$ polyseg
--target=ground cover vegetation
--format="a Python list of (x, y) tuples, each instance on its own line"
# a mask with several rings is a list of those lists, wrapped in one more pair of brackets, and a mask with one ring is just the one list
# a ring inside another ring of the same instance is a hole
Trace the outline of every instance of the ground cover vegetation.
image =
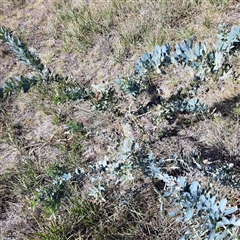
[(63, 1), (3, 1), (0, 13), (1, 24), (0, 29), (1, 78), (0, 85), (0, 148), (1, 152), (0, 167), (0, 233), (1, 239), (174, 239), (240, 239), (240, 196), (239, 192), (240, 152), (239, 60), (240, 38), (239, 1), (146, 1), (127, 1), (123, 0), (101, 1)]

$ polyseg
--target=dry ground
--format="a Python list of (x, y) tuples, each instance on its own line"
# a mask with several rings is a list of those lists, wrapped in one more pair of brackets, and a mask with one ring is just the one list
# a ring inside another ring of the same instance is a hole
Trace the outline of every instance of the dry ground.
[[(142, 94), (137, 103), (131, 97), (123, 97), (118, 103), (118, 111), (93, 111), (91, 102), (63, 101), (57, 94), (62, 91), (58, 85), (49, 86), (45, 85), (31, 89), (29, 93), (11, 97), (0, 104), (0, 239), (128, 239), (176, 239), (183, 235), (184, 226), (159, 212), (158, 196), (153, 190), (154, 183), (147, 181), (148, 186), (125, 206), (119, 205), (121, 189), (108, 189), (106, 195), (107, 203), (94, 203), (85, 198), (79, 193), (85, 188), (74, 183), (70, 187), (72, 196), (64, 198), (59, 210), (53, 213), (42, 204), (34, 206), (32, 198), (36, 189), (51, 185), (52, 179), (58, 171), (66, 172), (81, 167), (85, 168), (103, 159), (105, 155), (114, 156), (128, 133), (124, 129), (125, 123), (129, 124), (133, 136), (140, 146), (146, 146), (147, 152), (153, 152), (156, 158), (169, 159), (175, 154), (186, 157), (195, 149), (198, 153), (202, 162), (207, 164), (234, 163), (236, 175), (240, 173), (240, 100), (239, 57), (232, 66), (236, 76), (224, 82), (209, 81), (198, 98), (211, 107), (212, 117), (203, 117), (181, 116), (172, 122), (160, 118), (157, 104), (146, 114), (134, 115), (140, 104), (147, 105), (154, 98), (148, 93)], [(172, 0), (168, 1), (160, 0), (149, 1), (119, 0), (93, 1), (47, 0), (2, 0), (0, 4), (0, 24), (9, 28), (27, 44), (30, 50), (35, 52), (48, 67), (60, 75), (73, 76), (74, 82), (90, 86), (106, 82), (113, 84), (118, 75), (125, 75), (132, 72), (135, 61), (146, 51), (152, 51), (156, 45), (160, 45), (166, 42), (173, 44), (193, 35), (197, 41), (216, 42), (217, 26), (223, 21), (230, 27), (240, 24), (240, 3), (236, 0), (223, 1), (211, 0), (194, 1)], [(6, 45), (0, 42), (0, 80), (1, 86), (11, 77), (29, 72), (31, 68), (19, 61)], [(163, 92), (163, 97), (168, 97), (180, 87), (186, 85), (191, 77), (187, 70), (180, 67), (175, 72), (170, 70), (168, 74), (159, 76), (155, 79), (158, 90)], [(239, 191), (224, 187), (221, 192), (222, 196), (227, 196), (235, 205), (239, 204), (240, 195)], [(71, 122), (83, 124), (84, 130), (69, 133), (65, 128)], [(185, 173), (190, 181), (201, 178), (204, 183), (208, 180), (196, 174)], [(139, 175), (140, 182), (144, 176)], [(174, 174), (180, 174), (175, 169)], [(172, 207), (166, 206), (168, 210)]]

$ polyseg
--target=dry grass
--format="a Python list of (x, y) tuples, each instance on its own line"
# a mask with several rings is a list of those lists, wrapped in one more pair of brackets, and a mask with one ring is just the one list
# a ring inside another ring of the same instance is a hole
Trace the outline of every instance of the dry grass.
[[(59, 209), (53, 213), (51, 208), (43, 202), (34, 206), (33, 196), (38, 188), (49, 186), (57, 172), (70, 171), (93, 164), (103, 159), (105, 155), (114, 155), (127, 134), (123, 127), (126, 122), (130, 125), (134, 136), (141, 146), (144, 145), (159, 158), (168, 158), (176, 154), (188, 155), (193, 149), (197, 149), (203, 161), (235, 163), (236, 169), (240, 174), (239, 154), (240, 145), (239, 118), (239, 57), (233, 61), (237, 78), (224, 83), (208, 82), (205, 86), (209, 91), (203, 91), (199, 97), (215, 111), (211, 119), (183, 116), (173, 122), (162, 120), (157, 106), (153, 106), (151, 112), (137, 116), (133, 114), (139, 107), (132, 99), (122, 97), (116, 111), (97, 112), (92, 110), (90, 102), (71, 102), (61, 97), (62, 85), (58, 84), (38, 86), (27, 94), (21, 93), (0, 104), (0, 240), (21, 239), (42, 239), (47, 240), (76, 239), (176, 239), (183, 235), (183, 226), (159, 212), (159, 202), (156, 194), (153, 190), (154, 183), (147, 181), (148, 187), (126, 205), (121, 203), (119, 186), (107, 189), (106, 194), (107, 203), (92, 202), (83, 194), (85, 188), (78, 181), (66, 186), (70, 194), (63, 199)], [(30, 49), (36, 51), (44, 63), (58, 73), (73, 76), (75, 82), (87, 85), (113, 81), (118, 76), (132, 71), (133, 64), (144, 52), (153, 50), (155, 46), (168, 42), (172, 44), (187, 39), (192, 35), (199, 41), (216, 42), (217, 25), (223, 20), (231, 26), (240, 24), (239, 2), (232, 0), (227, 1), (205, 0), (200, 1), (166, 0), (141, 0), (75, 1), (65, 0), (57, 1), (27, 0), (17, 1), (2, 0), (0, 4), (0, 23), (11, 29), (27, 43)], [(15, 57), (6, 46), (0, 43), (0, 86), (11, 77), (27, 73), (29, 69), (16, 61)], [(180, 85), (184, 86), (190, 78), (186, 71), (179, 68), (177, 72), (157, 77), (155, 81), (157, 90), (164, 92), (164, 97), (170, 96)], [(83, 123), (84, 129), (69, 133), (65, 128), (70, 123)], [(145, 106), (155, 98), (150, 94), (144, 93), (138, 101)], [(239, 204), (239, 192), (228, 195), (234, 204)], [(139, 174), (138, 180), (143, 182), (143, 176)], [(166, 210), (172, 210), (169, 203)], [(178, 170), (173, 170), (174, 174), (178, 174)], [(139, 188), (139, 181), (135, 183)]]

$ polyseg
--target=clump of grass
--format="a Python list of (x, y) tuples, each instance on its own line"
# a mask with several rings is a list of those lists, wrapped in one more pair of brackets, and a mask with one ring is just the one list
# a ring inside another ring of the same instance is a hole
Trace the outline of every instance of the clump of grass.
[[(137, 49), (142, 47), (151, 48), (157, 44), (161, 44), (174, 36), (169, 36), (169, 28), (178, 25), (190, 16), (191, 12), (197, 5), (193, 1), (189, 2), (175, 1), (171, 2), (165, 1), (155, 1), (150, 4), (143, 1), (133, 2), (115, 1), (115, 0), (103, 5), (102, 4), (80, 3), (75, 6), (68, 2), (64, 2), (60, 3), (56, 6), (56, 10), (58, 18), (57, 24), (67, 26), (60, 31), (64, 32), (63, 39), (65, 43), (65, 49), (69, 50), (75, 46), (78, 50), (82, 51), (97, 44), (100, 35), (108, 41), (110, 46), (109, 52), (118, 62), (124, 60), (132, 55)], [(173, 5), (178, 7), (173, 8)]]
[(227, 121), (223, 119), (216, 118), (216, 122), (212, 124), (212, 129), (207, 133), (206, 133), (208, 137), (208, 142), (211, 146), (212, 145), (221, 151), (223, 155), (227, 161), (232, 161), (236, 159), (239, 154), (240, 139), (239, 138), (239, 120), (231, 122)]
[(94, 36), (101, 34), (105, 34), (109, 31), (112, 24), (113, 17), (113, 13), (110, 11), (109, 4), (105, 6), (101, 6), (97, 9), (93, 9), (86, 3), (82, 3), (78, 5), (80, 6), (75, 7), (70, 3), (66, 3), (62, 2), (57, 5), (57, 14), (60, 22), (65, 22), (65, 26), (68, 26), (64, 32), (64, 39), (66, 46), (73, 44), (77, 41), (77, 46), (81, 51), (87, 47), (93, 47), (94, 43)]
[[(141, 200), (141, 205), (139, 205), (137, 201), (127, 205), (118, 205), (116, 193), (111, 193), (110, 197), (104, 196), (109, 200), (105, 203), (99, 203), (93, 202), (83, 196), (77, 195), (73, 196), (64, 202), (56, 217), (51, 219), (49, 224), (47, 225), (40, 221), (40, 230), (36, 235), (41, 239), (57, 239), (61, 238), (70, 239), (82, 238), (87, 239), (126, 239), (127, 236), (130, 239), (146, 239), (151, 238), (151, 234), (153, 234), (157, 237), (164, 233), (166, 229), (165, 228), (169, 223), (174, 224), (173, 220), (167, 219), (163, 222), (164, 226), (159, 228), (158, 212), (151, 208), (147, 199)], [(170, 239), (174, 239), (174, 235), (177, 236), (177, 232), (172, 231), (172, 235), (166, 234)], [(152, 203), (153, 204), (155, 200), (151, 199)]]

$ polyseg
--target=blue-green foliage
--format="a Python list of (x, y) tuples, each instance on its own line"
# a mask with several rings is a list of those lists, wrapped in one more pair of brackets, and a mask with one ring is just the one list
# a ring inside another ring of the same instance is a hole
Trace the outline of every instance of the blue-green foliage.
[[(170, 216), (178, 216), (178, 221), (184, 221), (189, 225), (189, 229), (181, 239), (181, 240), (190, 239), (207, 239), (211, 240), (224, 239), (236, 239), (238, 228), (240, 225), (240, 219), (238, 219), (233, 215), (238, 209), (237, 207), (227, 208), (227, 199), (224, 198), (220, 200), (218, 196), (218, 192), (211, 193), (211, 184), (206, 188), (202, 188), (200, 182), (196, 181), (190, 183), (186, 181), (184, 177), (181, 176), (177, 178), (168, 174), (163, 171), (164, 160), (158, 161), (151, 157), (151, 162), (145, 171), (149, 177), (157, 179), (165, 183), (165, 189), (161, 192), (157, 191), (161, 205), (163, 207), (163, 197), (169, 199), (176, 210), (170, 213)], [(223, 231), (218, 229), (223, 226)], [(200, 166), (200, 169), (205, 168)], [(173, 160), (175, 159), (178, 157), (174, 157)]]
[(54, 91), (53, 100), (58, 103), (59, 102), (64, 103), (70, 101), (83, 101), (91, 99), (94, 95), (91, 91), (91, 90), (81, 85), (76, 82), (74, 82), (66, 77), (63, 81), (58, 82), (58, 83), (55, 87)]
[(236, 26), (230, 32), (225, 29), (227, 28), (223, 26), (219, 28), (219, 42), (217, 46), (213, 45), (213, 49), (209, 50), (207, 48), (207, 44), (199, 42), (198, 44), (193, 45), (193, 37), (191, 37), (189, 44), (185, 39), (183, 44), (175, 44), (175, 51), (171, 51), (171, 47), (168, 43), (161, 46), (157, 46), (151, 53), (145, 53), (140, 59), (136, 61), (134, 73), (132, 77), (128, 77), (127, 81), (123, 78), (118, 77), (118, 82), (122, 91), (130, 93), (134, 95), (139, 94), (146, 88), (146, 84), (144, 84), (144, 89), (140, 88), (142, 83), (146, 83), (149, 75), (153, 72), (165, 74), (165, 68), (172, 64), (180, 64), (187, 65), (195, 70), (194, 80), (199, 78), (198, 84), (193, 87), (196, 94), (197, 89), (205, 78), (212, 75), (216, 80), (223, 79), (229, 75), (231, 67), (230, 63), (231, 55), (236, 54), (240, 47), (240, 27)]
[(221, 24), (219, 27), (219, 32), (218, 36), (219, 40), (219, 47), (220, 51), (224, 51), (229, 53), (232, 52), (232, 53), (235, 51), (240, 49), (240, 27), (238, 26), (234, 26), (233, 30), (230, 32), (227, 31), (226, 26), (227, 25)]
[(207, 51), (206, 43), (202, 44), (201, 42), (193, 47), (193, 37), (190, 38), (190, 43), (188, 43), (185, 39), (184, 41), (184, 45), (180, 44), (176, 44), (175, 48), (175, 52), (173, 54), (173, 61), (174, 63), (174, 59), (177, 63), (183, 63), (196, 69), (199, 69), (200, 65), (201, 67), (201, 62)]
[[(138, 171), (139, 167), (145, 173), (148, 178), (157, 179), (165, 183), (165, 187), (161, 190), (156, 190), (159, 196), (162, 212), (164, 209), (164, 197), (176, 209), (168, 214), (172, 217), (177, 216), (177, 221), (184, 221), (188, 227), (188, 230), (180, 240), (193, 239), (206, 239), (213, 240), (236, 239), (238, 227), (240, 226), (240, 219), (236, 219), (234, 215), (238, 208), (236, 207), (227, 207), (227, 198), (220, 199), (217, 191), (213, 188), (211, 184), (207, 187), (202, 187), (200, 181), (194, 181), (190, 184), (183, 176), (177, 177), (170, 175), (166, 172), (167, 167), (164, 159), (157, 160), (153, 154), (142, 151), (131, 137), (125, 139), (116, 156), (112, 158), (105, 156), (103, 160), (94, 165), (90, 166), (88, 171), (80, 170), (75, 170), (74, 174), (66, 173), (56, 178), (53, 182), (53, 186), (38, 193), (42, 201), (52, 202), (55, 198), (61, 192), (66, 181), (79, 181), (82, 185), (86, 179), (90, 179), (92, 186), (89, 187), (89, 196), (98, 201), (105, 201), (104, 196), (105, 189), (111, 184), (122, 184), (134, 182), (136, 177), (133, 171)], [(192, 160), (194, 155), (192, 155), (187, 162), (186, 158), (184, 161), (188, 170), (197, 171), (204, 175), (209, 174), (210, 178), (213, 172), (217, 172), (217, 169), (209, 171), (207, 167), (202, 164)], [(178, 156), (173, 156), (172, 161), (178, 166)], [(131, 189), (126, 191), (132, 193), (132, 197), (136, 196), (137, 191)], [(223, 183), (219, 177), (215, 173), (215, 179)], [(234, 186), (240, 187), (239, 184)]]
[(234, 53), (239, 50), (240, 46), (240, 27), (235, 26), (231, 32), (223, 32), (223, 28), (219, 28), (219, 42), (218, 46), (214, 46), (213, 50), (208, 52), (206, 43), (199, 43), (193, 46), (193, 37), (191, 37), (189, 44), (185, 39), (183, 44), (176, 44), (174, 52), (172, 54), (169, 44), (166, 44), (162, 46), (157, 46), (152, 53), (146, 53), (136, 62), (135, 69), (135, 75), (139, 77), (143, 77), (145, 75), (150, 73), (154, 68), (158, 74), (164, 72), (162, 68), (168, 66), (173, 63), (178, 63), (182, 64), (187, 65), (195, 69), (199, 72), (204, 69), (205, 75), (201, 72), (201, 77), (205, 77), (208, 72), (212, 74), (217, 71), (221, 68), (226, 64), (226, 53), (230, 54)]
[(146, 53), (138, 60), (136, 62), (133, 75), (126, 77), (119, 77), (115, 82), (120, 85), (120, 89), (124, 92), (129, 93), (136, 97), (144, 91), (148, 89), (148, 87), (151, 82), (151, 73), (165, 74), (166, 68), (172, 64), (179, 64), (193, 68), (195, 72), (192, 82), (185, 89), (185, 96), (178, 91), (178, 93), (174, 94), (168, 99), (162, 99), (160, 104), (162, 108), (167, 115), (164, 117), (168, 118), (178, 113), (209, 113), (207, 106), (203, 103), (200, 103), (198, 98), (194, 99), (192, 97), (197, 95), (198, 89), (208, 77), (212, 77), (215, 80), (223, 80), (232, 75), (230, 62), (232, 54), (236, 54), (240, 47), (240, 31), (238, 26), (235, 26), (231, 32), (227, 31), (225, 27), (219, 27), (219, 42), (217, 46), (213, 45), (212, 49), (208, 50), (206, 42), (202, 43), (193, 44), (193, 36), (188, 43), (185, 39), (183, 44), (175, 44), (175, 50), (173, 51), (168, 43), (161, 46), (156, 46), (152, 53)]
[(138, 96), (139, 94), (145, 90), (146, 86), (143, 82), (139, 81), (136, 79), (130, 78), (132, 77), (126, 76), (128, 77), (118, 77), (115, 81), (119, 86), (120, 84), (120, 90), (121, 90), (126, 93), (128, 93), (134, 96)]
[(64, 91), (68, 100), (72, 100), (74, 101), (78, 100), (80, 101), (89, 99), (92, 94), (92, 93), (88, 91), (85, 87), (81, 86), (77, 86), (66, 84), (65, 83), (65, 88), (66, 90)]
[(11, 95), (13, 91), (14, 91), (18, 93), (22, 91), (22, 89), (24, 93), (28, 92), (31, 86), (36, 84), (38, 80), (37, 79), (36, 77), (32, 75), (33, 76), (27, 77), (23, 76), (11, 78), (10, 79), (9, 81), (5, 83), (3, 87), (1, 87), (0, 92), (0, 98), (7, 97)]
[(63, 174), (55, 176), (53, 178), (52, 184), (48, 187), (47, 187), (40, 189), (36, 189), (32, 203), (35, 205), (39, 202), (43, 202), (44, 206), (51, 214), (55, 212), (58, 208), (61, 202), (61, 200), (67, 193), (68, 195), (68, 190), (66, 184), (66, 183), (72, 179), (73, 179), (73, 176), (69, 173), (63, 173)]
[(240, 177), (235, 174), (234, 173), (234, 166), (232, 163), (228, 165), (219, 166), (218, 168), (213, 169), (210, 167), (211, 168), (207, 170), (212, 173), (213, 179), (217, 180), (217, 181), (221, 182), (221, 184), (230, 186), (232, 188), (240, 188)]
[(207, 113), (209, 112), (207, 107), (204, 103), (200, 103), (198, 99), (192, 99), (188, 100), (184, 99), (185, 100), (179, 100), (172, 103), (172, 112), (189, 113)]
[(22, 61), (26, 64), (31, 66), (32, 68), (33, 66), (36, 71), (39, 71), (45, 74), (46, 70), (44, 65), (42, 64), (40, 59), (34, 54), (31, 53), (28, 49), (27, 45), (23, 43), (20, 39), (21, 38), (14, 38), (9, 30), (4, 27), (0, 27), (0, 39), (5, 43), (10, 46), (10, 49), (16, 54), (20, 61)]
[[(129, 181), (134, 181), (133, 175), (131, 174), (136, 168), (140, 167), (148, 177), (157, 179), (165, 183), (165, 187), (160, 194), (161, 197), (169, 199), (177, 210), (169, 214), (172, 216), (179, 215), (178, 220), (184, 220), (189, 226), (189, 230), (182, 239), (227, 239), (235, 239), (237, 233), (237, 229), (240, 225), (240, 219), (236, 219), (236, 217), (232, 214), (237, 211), (237, 207), (227, 208), (227, 198), (219, 199), (217, 192), (211, 193), (211, 185), (207, 188), (202, 188), (200, 182), (196, 181), (192, 183), (187, 182), (184, 177), (175, 177), (169, 174), (164, 171), (164, 160), (158, 160), (154, 158), (153, 154), (145, 154), (135, 147), (134, 140), (132, 139), (127, 146), (127, 152), (124, 151), (124, 147), (119, 153), (124, 155), (128, 160), (128, 176), (132, 176), (126, 180)], [(99, 163), (105, 174), (118, 175), (122, 171), (121, 166), (123, 166), (119, 157), (115, 159), (112, 163), (108, 157), (105, 157), (104, 161)], [(199, 171), (203, 174), (208, 174), (212, 176), (207, 167), (198, 163), (192, 161), (192, 157), (189, 157), (188, 166), (190, 171), (193, 162), (194, 166), (193, 171)], [(215, 169), (216, 174), (215, 179), (225, 184), (217, 173), (223, 169)], [(177, 155), (173, 159), (177, 164)], [(121, 178), (119, 182), (124, 182)], [(162, 203), (162, 198), (158, 200)], [(223, 230), (218, 229), (223, 226)], [(132, 147), (130, 147), (130, 142), (132, 143)], [(163, 204), (161, 204), (163, 210)]]
[(170, 65), (172, 63), (170, 53), (170, 45), (168, 44), (166, 44), (162, 46), (157, 46), (154, 51), (150, 54), (149, 53), (145, 53), (141, 58), (142, 59), (137, 60), (135, 67), (135, 75), (139, 76), (137, 77), (142, 77), (147, 74), (152, 70), (155, 68), (156, 68), (157, 73), (163, 73), (162, 68), (163, 67)]
[[(36, 191), (34, 202), (42, 201), (50, 210), (55, 211), (68, 190), (66, 182), (73, 181), (81, 184), (90, 179), (89, 196), (100, 201), (105, 201), (103, 193), (108, 185), (131, 183), (136, 180), (135, 172), (141, 169), (146, 176), (152, 179), (157, 179), (164, 182), (166, 189), (158, 191), (162, 211), (164, 209), (163, 198), (170, 199), (176, 209), (170, 216), (178, 215), (180, 220), (185, 221), (189, 228), (182, 239), (234, 239), (237, 229), (240, 225), (240, 219), (237, 220), (233, 214), (238, 208), (227, 208), (227, 198), (219, 199), (218, 194), (211, 194), (211, 186), (204, 189), (198, 181), (188, 183), (183, 176), (177, 177), (168, 174), (164, 167), (165, 161), (154, 158), (153, 154), (145, 153), (138, 145), (131, 134), (123, 142), (114, 157), (105, 156), (103, 160), (91, 166), (86, 171), (77, 168), (74, 173), (61, 172), (52, 176), (52, 185)], [(227, 75), (231, 67), (229, 63), (231, 55), (236, 53), (240, 46), (240, 27), (235, 27), (230, 33), (222, 26), (219, 36), (219, 44), (208, 52), (206, 43), (193, 45), (193, 37), (189, 43), (184, 39), (184, 44), (176, 44), (173, 54), (169, 44), (157, 46), (152, 53), (145, 53), (136, 63), (133, 77), (120, 78), (116, 80), (122, 91), (132, 94), (136, 97), (148, 87), (148, 77), (155, 69), (157, 73), (165, 73), (164, 69), (171, 64), (182, 64), (194, 68), (196, 72), (193, 81), (187, 89), (187, 93), (183, 94), (181, 89), (168, 99), (162, 99), (161, 105), (171, 116), (177, 113), (209, 113), (206, 105), (193, 98), (205, 77), (215, 74), (221, 76)], [(95, 94), (92, 90), (73, 83), (66, 78), (52, 74), (50, 70), (43, 65), (38, 57), (30, 52), (25, 44), (18, 38), (14, 38), (6, 28), (0, 27), (0, 39), (8, 44), (11, 50), (16, 53), (19, 59), (25, 63), (32, 66), (37, 75), (22, 76), (10, 79), (4, 86), (0, 87), (0, 98), (5, 98), (15, 92), (28, 92), (31, 86), (43, 81), (49, 83), (53, 81), (59, 83), (59, 95), (64, 92), (66, 99), (79, 100), (90, 99), (95, 109), (104, 110), (110, 107), (109, 103), (114, 101), (115, 89), (112, 85), (105, 88), (95, 86), (99, 93)], [(172, 161), (183, 170), (196, 171), (209, 176), (221, 183), (239, 188), (239, 177), (231, 175), (231, 167), (207, 168), (192, 157), (182, 162), (175, 156)], [(67, 130), (71, 133), (84, 130), (82, 125), (69, 120), (66, 126)]]
[[(97, 89), (98, 93), (98, 98), (96, 95), (92, 94), (93, 97), (91, 98), (92, 108), (95, 110), (100, 110), (98, 111), (104, 110), (108, 110), (106, 109), (113, 110), (111, 109), (111, 105), (115, 100), (115, 89), (113, 86), (109, 85), (103, 87), (99, 87), (98, 89), (98, 85), (95, 85), (95, 89)], [(89, 90), (87, 91), (91, 92), (93, 91)]]
[(34, 73), (27, 76), (29, 77), (24, 76), (16, 77), (12, 78), (2, 86), (0, 86), (0, 98), (6, 98), (14, 93), (18, 93), (22, 91), (25, 93), (29, 91), (31, 87), (37, 84), (41, 84), (44, 82), (48, 84), (54, 82), (58, 83), (55, 89), (55, 95), (53, 96), (53, 100), (62, 103), (71, 100), (76, 101), (91, 100), (94, 107), (99, 110), (107, 109), (109, 104), (113, 99), (114, 93), (115, 95), (115, 90), (113, 86), (109, 86), (109, 88), (101, 92), (101, 97), (98, 99), (91, 89), (72, 81), (72, 79), (67, 77), (63, 77), (58, 74), (52, 73), (49, 68), (48, 68), (42, 64), (40, 59), (33, 53), (30, 52), (25, 44), (18, 38), (13, 37), (9, 30), (4, 27), (0, 27), (0, 40), (1, 40), (10, 46), (10, 50), (16, 54), (20, 61), (23, 61), (24, 63), (33, 67)]
[[(163, 159), (156, 159), (152, 153), (147, 153), (140, 148), (135, 142), (133, 137), (129, 137), (124, 140), (115, 156), (111, 157), (105, 156), (103, 160), (89, 167), (87, 171), (80, 169), (76, 169), (74, 173), (62, 173), (54, 178), (52, 186), (37, 192), (37, 198), (49, 206), (55, 207), (59, 202), (66, 190), (65, 185), (67, 181), (76, 181), (83, 185), (85, 180), (90, 180), (89, 192), (89, 196), (97, 201), (105, 201), (104, 196), (104, 192), (107, 187), (112, 184), (117, 185), (117, 184), (129, 186), (136, 180), (136, 173), (141, 169), (148, 178), (155, 179), (164, 182), (165, 186), (162, 190), (157, 190), (162, 211), (164, 211), (164, 198), (176, 209), (168, 214), (172, 217), (177, 216), (177, 220), (185, 222), (189, 229), (180, 240), (193, 239), (224, 240), (225, 239), (236, 239), (238, 228), (240, 225), (240, 219), (237, 219), (233, 214), (237, 211), (237, 207), (227, 207), (227, 198), (220, 199), (217, 192), (210, 183), (208, 187), (202, 187), (200, 181), (194, 181), (190, 183), (182, 176), (176, 177), (167, 173), (167, 162)], [(206, 166), (196, 159), (197, 155), (193, 152), (191, 156), (181, 159), (176, 155), (172, 158), (172, 162), (183, 170), (198, 172), (203, 175), (207, 175), (223, 184), (229, 184), (233, 179), (227, 179), (228, 169), (223, 167), (219, 168)], [(127, 195), (130, 194), (134, 198), (141, 190), (127, 188), (124, 202), (128, 199)], [(235, 182), (234, 187), (240, 188), (239, 182)], [(224, 181), (219, 173), (223, 174), (225, 170)]]
[[(170, 44), (166, 44), (162, 46), (157, 46), (152, 53), (145, 53), (136, 63), (133, 77), (117, 78), (116, 83), (120, 84), (120, 89), (125, 92), (130, 93), (136, 97), (148, 87), (149, 80), (147, 76), (154, 70), (158, 73), (165, 73), (164, 68), (173, 63), (178, 63), (187, 65), (197, 70), (193, 80), (195, 84), (191, 85), (188, 89), (189, 94), (197, 94), (197, 90), (202, 83), (201, 79), (206, 77), (208, 73), (212, 74), (217, 73), (221, 70), (220, 76), (228, 76), (230, 66), (228, 62), (230, 54), (235, 53), (239, 48), (239, 27), (235, 27), (231, 32), (227, 32), (225, 27), (221, 27), (219, 31), (219, 42), (218, 47), (214, 46), (213, 50), (207, 53), (207, 48), (206, 43), (202, 44), (201, 42), (193, 46), (193, 38), (190, 38), (189, 44), (185, 39), (183, 44), (176, 44), (174, 53), (171, 52)], [(25, 63), (33, 67), (36, 74), (31, 74), (27, 77), (21, 76), (10, 79), (4, 86), (0, 87), (0, 98), (6, 98), (14, 92), (18, 93), (22, 90), (27, 93), (32, 86), (44, 81), (48, 83), (53, 82), (61, 82), (60, 91), (55, 98), (57, 101), (74, 100), (86, 100), (91, 99), (95, 108), (100, 110), (108, 108), (108, 102), (112, 101), (115, 90), (112, 85), (109, 90), (102, 93), (102, 99), (94, 100), (95, 96), (91, 90), (79, 85), (72, 84), (65, 78), (51, 72), (47, 67), (42, 64), (40, 59), (35, 54), (30, 52), (25, 44), (21, 42), (20, 38), (14, 38), (10, 32), (4, 27), (0, 27), (0, 39), (4, 42), (9, 45), (11, 50), (16, 53), (19, 59)], [(193, 112), (192, 103), (199, 100), (186, 100), (180, 99), (172, 105), (177, 109), (186, 109), (178, 112)], [(200, 108), (195, 108), (197, 113)]]
[[(209, 192), (209, 189), (203, 189), (198, 181), (195, 181), (190, 185), (182, 176), (177, 179), (167, 178), (166, 176), (160, 179), (167, 182), (167, 187), (171, 186), (169, 192), (165, 193), (165, 196), (170, 197), (173, 201), (173, 205), (179, 209), (170, 213), (171, 217), (180, 214), (179, 221), (184, 221), (189, 224), (193, 226), (191, 230), (186, 233), (182, 239), (202, 239), (202, 237), (208, 236), (207, 240), (208, 239), (226, 239), (226, 237), (230, 237), (235, 234), (236, 238), (236, 227), (240, 227), (240, 219), (237, 220), (233, 213), (237, 211), (237, 207), (226, 208), (227, 203), (227, 199), (223, 199), (219, 200), (216, 193), (214, 195)], [(229, 229), (216, 233), (218, 227), (227, 227), (229, 225)], [(230, 220), (228, 218), (230, 214)]]
[(19, 93), (22, 89), (24, 93), (28, 92), (31, 87), (32, 86), (38, 84), (36, 83), (43, 80), (48, 81), (52, 78), (50, 70), (48, 69), (42, 64), (40, 59), (34, 54), (29, 51), (27, 46), (18, 38), (13, 37), (10, 31), (4, 27), (0, 27), (0, 39), (10, 47), (11, 51), (15, 53), (19, 59), (19, 60), (24, 62), (24, 63), (33, 67), (34, 71), (38, 73), (38, 75), (36, 76), (30, 73), (28, 77), (23, 76), (12, 78), (7, 82), (5, 83), (3, 87), (0, 88), (0, 97), (2, 98), (6, 98), (14, 92), (15, 92)]
[(14, 38), (10, 31), (4, 27), (0, 27), (0, 39), (10, 47), (10, 50), (16, 54), (19, 60), (32, 67), (34, 72), (25, 76), (16, 77), (12, 78), (2, 86), (0, 86), (0, 97), (5, 99), (9, 96), (13, 94), (14, 92), (18, 93), (22, 91), (25, 93), (29, 91), (31, 87), (39, 83), (40, 84), (44, 82), (48, 84), (54, 82), (61, 83), (60, 88), (64, 91), (60, 94), (65, 95), (65, 97), (59, 97), (69, 100), (74, 100), (89, 99), (92, 93), (87, 91), (83, 86), (77, 86), (68, 81), (68, 77), (63, 77), (58, 74), (53, 74), (50, 69), (45, 66), (41, 62), (40, 58), (37, 57), (35, 53), (31, 53), (28, 48), (27, 45), (22, 42), (20, 38)]

